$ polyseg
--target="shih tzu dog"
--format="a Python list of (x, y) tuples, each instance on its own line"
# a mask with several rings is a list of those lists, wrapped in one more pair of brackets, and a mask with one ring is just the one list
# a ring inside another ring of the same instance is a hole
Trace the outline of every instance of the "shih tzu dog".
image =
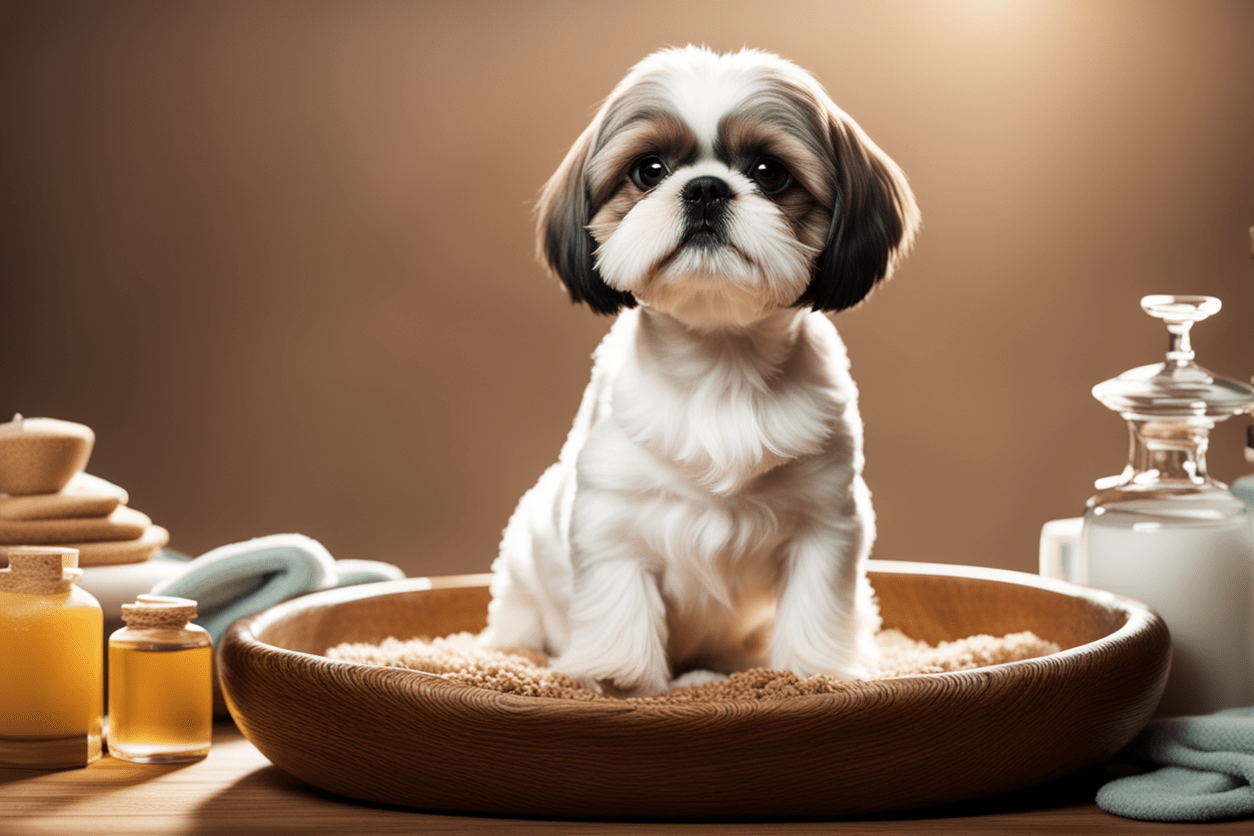
[(878, 609), (864, 569), (875, 531), (869, 492), (863, 480), (862, 428), (845, 348), (825, 313), (850, 308), (888, 276), (911, 242), (918, 220), (914, 199), (901, 172), (805, 71), (779, 57), (752, 49), (725, 56), (692, 46), (657, 52), (636, 65), (610, 95), (540, 195), (538, 229), (543, 257), (577, 302), (618, 318), (594, 355), (592, 378), (558, 461), (521, 500), (505, 531), (495, 571), (485, 644), (533, 648), (553, 656), (551, 666), (593, 689), (616, 695), (655, 695), (680, 682), (757, 667), (857, 679), (874, 656)]

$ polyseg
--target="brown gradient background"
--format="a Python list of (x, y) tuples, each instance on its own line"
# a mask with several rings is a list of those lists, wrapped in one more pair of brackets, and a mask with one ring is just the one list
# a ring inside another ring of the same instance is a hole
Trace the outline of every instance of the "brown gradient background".
[[(881, 525), (875, 557), (983, 564), (1033, 571), (1040, 524), (1080, 512), (1095, 479), (1121, 470), (1126, 454), (1124, 423), (1090, 398), (1091, 386), (1130, 367), (1160, 360), (1166, 334), (1136, 304), (1146, 292), (1214, 293), (1225, 310), (1195, 331), (1200, 362), (1242, 380), (1254, 373), (1254, 269), (1246, 230), (1254, 219), (1254, 10), (1249, 2), (621, 2), (249, 2), (207, 3), (32, 2), (0, 4), (0, 410), (83, 421), (98, 432), (90, 471), (129, 488), (133, 504), (173, 531), (172, 546), (191, 554), (257, 535), (296, 530), (321, 540), (336, 556), (392, 560), (412, 575), (486, 571), (513, 503), (558, 454), (607, 321), (571, 304), (532, 259), (531, 201), (604, 96), (634, 61), (663, 44), (751, 45), (778, 52), (808, 68), (910, 176), (925, 222), (914, 256), (865, 306), (837, 316), (862, 393), (870, 481)], [(1224, 481), (1244, 472), (1241, 417), (1215, 433), (1210, 467)]]

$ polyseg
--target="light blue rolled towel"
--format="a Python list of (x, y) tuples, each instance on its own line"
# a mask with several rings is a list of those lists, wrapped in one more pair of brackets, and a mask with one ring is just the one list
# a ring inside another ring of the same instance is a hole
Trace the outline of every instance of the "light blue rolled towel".
[(1180, 822), (1254, 817), (1254, 706), (1224, 710), (1211, 715), (1167, 718), (1152, 721), (1130, 747), (1131, 754), (1162, 765), (1157, 771), (1116, 779), (1099, 789), (1096, 800), (1101, 809), (1125, 817), (1149, 821)]
[(174, 575), (158, 583), (151, 593), (189, 598), (197, 601), (199, 616), (195, 621), (209, 633), (215, 644), (234, 621), (298, 596), (327, 588), (403, 578), (404, 574), (397, 567), (377, 561), (355, 560), (336, 561), (318, 541), (300, 534), (277, 534), (219, 547), (196, 558)]

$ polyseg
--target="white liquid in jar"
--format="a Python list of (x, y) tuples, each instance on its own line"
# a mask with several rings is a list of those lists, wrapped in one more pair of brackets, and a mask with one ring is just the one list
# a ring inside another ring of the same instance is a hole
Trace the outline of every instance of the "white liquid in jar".
[(1254, 530), (1247, 515), (1206, 522), (1150, 522), (1143, 517), (1110, 513), (1086, 518), (1081, 547), (1089, 586), (1124, 595), (1147, 604), (1163, 618), (1171, 633), (1173, 649), (1171, 675), (1157, 713), (1161, 716), (1200, 714), (1254, 703), (1254, 542)]

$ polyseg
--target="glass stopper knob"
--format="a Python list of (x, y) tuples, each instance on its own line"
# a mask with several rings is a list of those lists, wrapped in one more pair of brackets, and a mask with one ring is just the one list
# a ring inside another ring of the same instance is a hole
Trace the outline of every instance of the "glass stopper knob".
[(1198, 295), (1147, 295), (1141, 299), (1141, 307), (1149, 315), (1163, 320), (1172, 336), (1172, 342), (1166, 358), (1181, 364), (1192, 362), (1194, 355), (1188, 335), (1192, 325), (1218, 312), (1222, 306), (1221, 300), (1215, 297)]

